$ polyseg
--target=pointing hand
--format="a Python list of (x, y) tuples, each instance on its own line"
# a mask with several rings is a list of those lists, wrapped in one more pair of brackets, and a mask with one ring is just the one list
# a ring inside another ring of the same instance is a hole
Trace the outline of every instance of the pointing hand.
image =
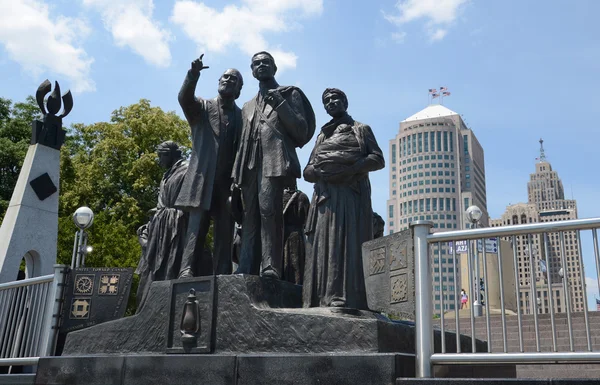
[(203, 58), (204, 54), (202, 54), (198, 59), (194, 60), (191, 64), (191, 70), (195, 72), (200, 72), (201, 70), (209, 68), (208, 66), (204, 66), (203, 63)]

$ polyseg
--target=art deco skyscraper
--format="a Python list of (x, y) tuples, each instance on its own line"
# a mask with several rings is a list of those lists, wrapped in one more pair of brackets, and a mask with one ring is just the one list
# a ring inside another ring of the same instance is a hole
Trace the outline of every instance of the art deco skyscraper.
[[(580, 241), (576, 231), (564, 231), (564, 250), (561, 244), (559, 233), (548, 233), (546, 239), (541, 235), (532, 236), (531, 259), (529, 251), (529, 240), (525, 237), (517, 237), (515, 245), (519, 264), (518, 268), (521, 294), (520, 305), (523, 313), (531, 313), (538, 305), (541, 312), (548, 313), (550, 297), (547, 286), (547, 278), (552, 284), (552, 296), (555, 312), (566, 312), (565, 294), (561, 274), (561, 261), (564, 256), (566, 264), (571, 311), (583, 311), (585, 298), (581, 285), (584, 276), (580, 256)], [(499, 226), (538, 222), (548, 222), (564, 220), (578, 219), (576, 200), (565, 199), (562, 181), (546, 158), (542, 139), (540, 139), (540, 156), (528, 183), (528, 202), (508, 206), (501, 219), (491, 220), (491, 226)], [(540, 301), (532, 301), (531, 279), (534, 279), (537, 295)], [(530, 260), (534, 263), (535, 274), (532, 278), (532, 268)], [(549, 267), (545, 265), (546, 252), (548, 256)]]

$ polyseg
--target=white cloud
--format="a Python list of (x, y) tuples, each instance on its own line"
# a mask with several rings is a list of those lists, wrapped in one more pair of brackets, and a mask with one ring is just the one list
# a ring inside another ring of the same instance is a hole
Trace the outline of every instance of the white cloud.
[(159, 67), (166, 67), (170, 65), (171, 55), (168, 43), (171, 38), (169, 31), (162, 28), (158, 22), (152, 19), (154, 5), (153, 0), (83, 0), (84, 4), (100, 12), (106, 29), (110, 31), (117, 46), (122, 47), (128, 47), (137, 54), (143, 57), (145, 61)]
[(443, 39), (447, 33), (447, 27), (453, 24), (457, 18), (462, 6), (469, 2), (469, 0), (400, 0), (395, 4), (399, 14), (393, 15), (384, 14), (385, 19), (398, 26), (414, 21), (422, 19), (426, 20), (425, 28), (429, 37), (430, 41), (438, 41)]
[(242, 0), (242, 6), (228, 5), (221, 10), (209, 7), (203, 3), (189, 0), (178, 0), (174, 6), (171, 21), (180, 26), (189, 38), (197, 44), (199, 52), (210, 51), (218, 53), (223, 52), (232, 46), (238, 48), (246, 54), (251, 55), (262, 50), (268, 50), (274, 56), (279, 70), (283, 70), (296, 67), (297, 56), (292, 52), (284, 51), (277, 47), (270, 46), (265, 36), (269, 32), (286, 32), (297, 26), (295, 20), (299, 18), (320, 15), (323, 8), (323, 0)]
[(93, 59), (88, 56), (85, 50), (78, 45), (77, 41), (89, 35), (89, 30), (83, 20), (58, 16), (51, 19), (48, 6), (39, 0), (0, 0), (0, 41), (11, 59), (18, 63), (27, 71), (38, 77), (49, 71), (68, 79), (71, 84), (62, 84), (65, 91), (68, 86), (75, 92), (95, 91), (95, 84), (89, 74)]
[(443, 29), (437, 29), (431, 34), (430, 39), (432, 41), (436, 41), (441, 40), (446, 36), (447, 32), (447, 30)]
[(393, 32), (391, 36), (393, 41), (394, 41), (399, 44), (404, 43), (407, 33), (405, 32)]

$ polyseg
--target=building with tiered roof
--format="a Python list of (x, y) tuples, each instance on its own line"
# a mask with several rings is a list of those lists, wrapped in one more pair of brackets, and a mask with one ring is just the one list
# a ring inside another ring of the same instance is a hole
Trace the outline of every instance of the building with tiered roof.
[[(520, 291), (520, 307), (524, 314), (531, 314), (536, 308), (543, 313), (550, 312), (552, 303), (555, 312), (566, 312), (565, 286), (568, 290), (571, 311), (583, 311), (585, 298), (582, 286), (583, 273), (578, 233), (574, 231), (564, 231), (564, 243), (561, 247), (560, 233), (531, 236), (531, 247), (528, 236), (515, 236), (515, 246), (517, 254)], [(578, 219), (576, 200), (565, 199), (562, 181), (546, 158), (542, 139), (540, 139), (540, 156), (528, 183), (528, 203), (521, 203), (508, 206), (502, 218), (491, 220), (492, 227), (520, 224)], [(563, 257), (567, 272), (568, 281), (564, 282)], [(547, 289), (549, 280), (551, 285), (551, 290)]]

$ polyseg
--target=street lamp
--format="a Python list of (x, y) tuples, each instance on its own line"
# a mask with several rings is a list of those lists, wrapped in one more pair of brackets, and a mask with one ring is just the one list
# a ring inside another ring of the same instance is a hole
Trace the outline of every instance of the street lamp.
[[(568, 286), (569, 285), (568, 280), (568, 276), (566, 272), (564, 271), (562, 267), (559, 270), (558, 274), (561, 279), (563, 285), (564, 295), (565, 305), (567, 309), (569, 312), (571, 308), (570, 303), (569, 291)], [(568, 268), (567, 271), (568, 273)]]
[(469, 207), (468, 207), (466, 211), (467, 218), (473, 225), (476, 229), (477, 224), (480, 220), (483, 214), (482, 210), (477, 206), (473, 205)]
[(85, 265), (85, 258), (88, 253), (92, 252), (93, 248), (87, 245), (87, 236), (85, 229), (89, 228), (93, 223), (94, 219), (94, 213), (90, 208), (83, 206), (76, 210), (72, 217), (74, 223), (79, 229), (75, 234), (74, 244), (72, 257), (71, 268), (78, 268)]
[(78, 228), (82, 230), (90, 227), (93, 223), (94, 218), (94, 214), (92, 210), (85, 206), (81, 206), (83, 207), (78, 208), (73, 215), (73, 221)]
[[(482, 316), (482, 305), (480, 301), (480, 288), (479, 261), (478, 254), (475, 248), (477, 247), (477, 241), (473, 241), (474, 247), (472, 247), (472, 257), (475, 261), (475, 298), (473, 304), (474, 317), (478, 317)], [(468, 207), (466, 211), (466, 216), (470, 223), (472, 228), (475, 229), (483, 214), (482, 210), (477, 206), (473, 205)], [(485, 254), (485, 245), (483, 245), (483, 251)]]

